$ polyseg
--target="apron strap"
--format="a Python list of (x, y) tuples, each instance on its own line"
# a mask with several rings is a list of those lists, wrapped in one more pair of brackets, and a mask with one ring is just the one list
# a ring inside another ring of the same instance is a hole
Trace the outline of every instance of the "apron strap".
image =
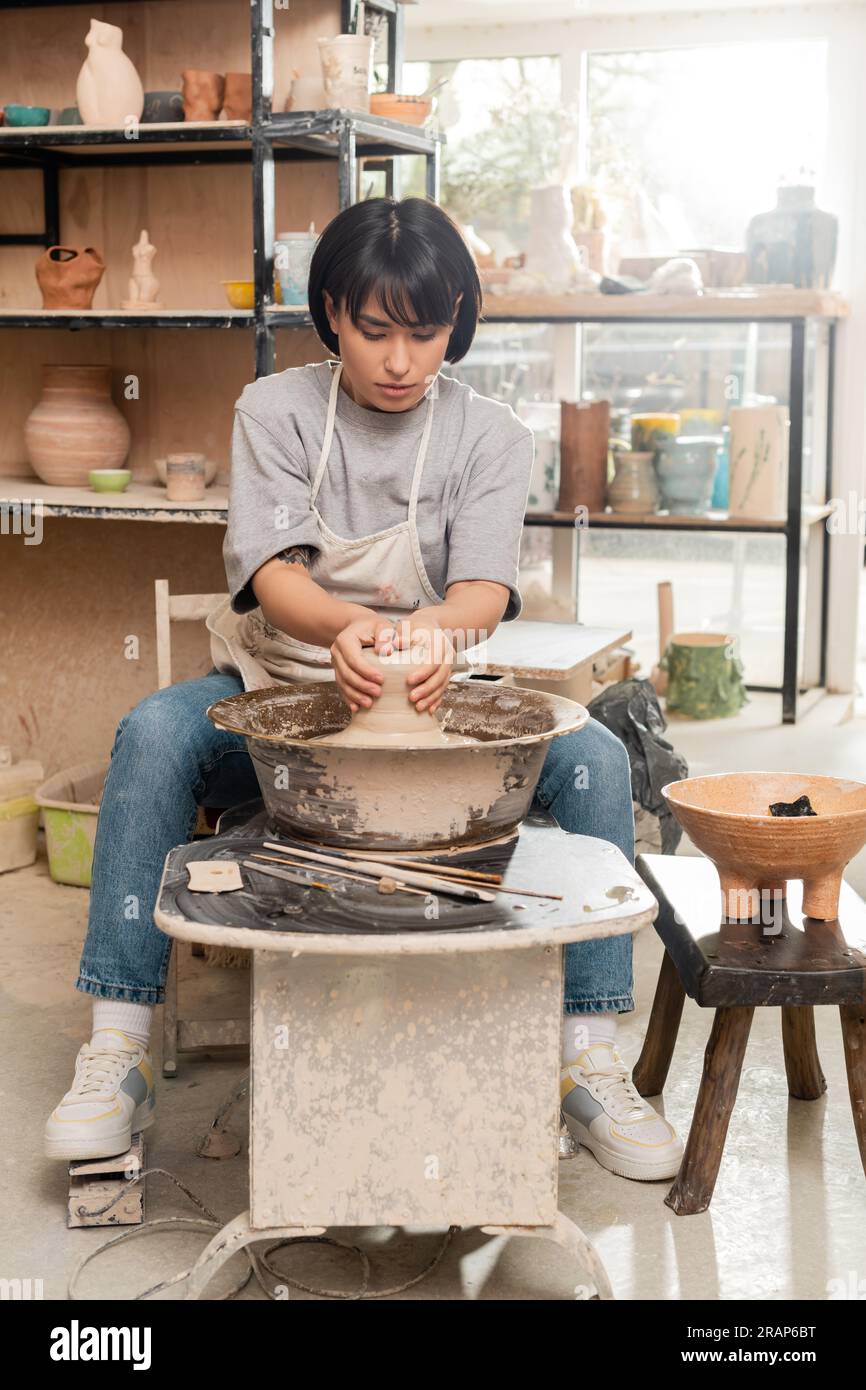
[[(311, 502), (315, 502), (326, 468), (332, 442), (336, 412), (339, 383), (344, 363), (340, 362), (334, 372), (330, 390), (325, 430), (320, 456), (312, 487)], [(435, 381), (429, 387), (428, 403), (425, 421), (412, 479), (408, 513), (408, 520), (414, 525), (416, 519), (417, 505), (425, 459), (432, 427)]]
[(332, 441), (337, 403), (337, 393), (343, 365), (340, 361), (333, 375), (329, 397), (325, 430), (317, 470), (313, 480), (311, 502), (315, 502), (325, 471)]

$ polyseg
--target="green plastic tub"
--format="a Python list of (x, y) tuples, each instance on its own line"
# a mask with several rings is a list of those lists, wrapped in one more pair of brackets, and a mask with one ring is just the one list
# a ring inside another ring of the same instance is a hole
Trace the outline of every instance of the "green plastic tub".
[(37, 788), (34, 799), (42, 810), (50, 875), (55, 882), (85, 887), (91, 886), (93, 853), (100, 798), (109, 764), (100, 761), (78, 764), (54, 775)]

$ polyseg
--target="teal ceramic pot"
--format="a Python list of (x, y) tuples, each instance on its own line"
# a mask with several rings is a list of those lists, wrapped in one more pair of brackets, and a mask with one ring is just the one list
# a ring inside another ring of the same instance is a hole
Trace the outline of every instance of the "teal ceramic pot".
[(175, 90), (153, 91), (144, 93), (144, 105), (141, 119), (141, 123), (183, 122), (185, 117), (182, 92)]
[(21, 127), (44, 126), (50, 123), (50, 108), (14, 104), (10, 104), (5, 107), (5, 125), (11, 127)]
[(58, 116), (57, 123), (61, 125), (83, 125), (82, 118), (77, 106), (60, 109)]
[(791, 284), (799, 288), (830, 288), (837, 250), (838, 218), (815, 207), (815, 188), (803, 185), (778, 188), (776, 208), (756, 216), (749, 223), (746, 236), (749, 282), (755, 284)]
[(660, 492), (660, 508), (676, 514), (700, 514), (709, 510), (716, 468), (719, 442), (716, 437), (679, 435), (656, 455), (656, 474)]

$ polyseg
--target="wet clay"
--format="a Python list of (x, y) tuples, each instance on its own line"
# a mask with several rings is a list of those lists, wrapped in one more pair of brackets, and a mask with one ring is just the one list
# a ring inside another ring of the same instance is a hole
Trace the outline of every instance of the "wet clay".
[(381, 694), (374, 698), (371, 707), (358, 709), (345, 729), (317, 738), (315, 742), (338, 746), (406, 748), (427, 747), (442, 747), (454, 744), (467, 745), (478, 741), (470, 737), (445, 732), (432, 714), (427, 710), (419, 711), (409, 698), (411, 688), (407, 684), (408, 678), (430, 663), (410, 651), (397, 651), (391, 656), (381, 656), (365, 649), (364, 660), (383, 674)]

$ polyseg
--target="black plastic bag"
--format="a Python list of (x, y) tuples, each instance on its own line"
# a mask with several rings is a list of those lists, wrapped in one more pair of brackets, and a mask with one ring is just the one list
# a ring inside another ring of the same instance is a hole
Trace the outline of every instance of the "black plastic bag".
[(591, 701), (588, 707), (590, 714), (619, 737), (626, 747), (630, 761), (633, 799), (643, 808), (659, 818), (663, 854), (674, 853), (683, 833), (661, 794), (661, 788), (670, 782), (688, 777), (688, 763), (662, 735), (667, 726), (654, 688), (648, 680), (633, 678), (612, 685)]

